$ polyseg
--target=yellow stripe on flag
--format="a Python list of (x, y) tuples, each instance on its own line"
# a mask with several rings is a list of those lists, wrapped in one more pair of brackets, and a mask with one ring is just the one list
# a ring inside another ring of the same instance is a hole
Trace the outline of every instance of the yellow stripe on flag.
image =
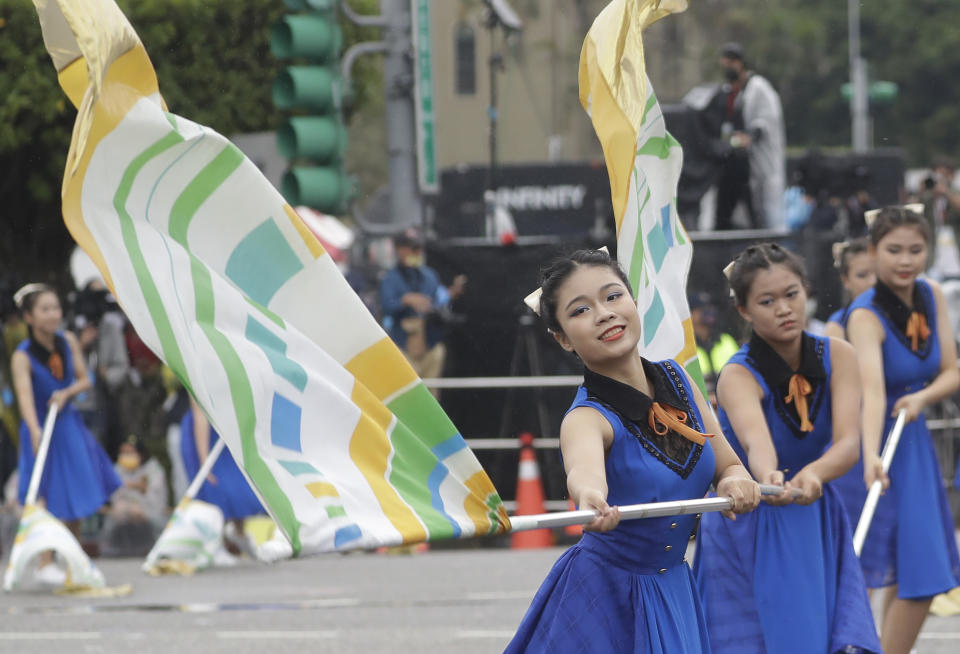
[(331, 484), (327, 482), (318, 482), (320, 481), (306, 484), (306, 488), (315, 498), (326, 497), (340, 497), (335, 487)]
[(296, 229), (304, 243), (314, 258), (318, 258), (324, 255), (326, 252), (319, 240), (309, 229), (304, 222), (296, 212), (290, 205), (286, 204), (283, 207), (286, 214)]
[(362, 412), (350, 440), (349, 449), (351, 459), (363, 475), (375, 495), (384, 514), (400, 533), (404, 542), (419, 542), (427, 538), (426, 530), (414, 512), (402, 499), (386, 477), (389, 459), (392, 449), (388, 436), (388, 431), (393, 415), (362, 383), (356, 382), (350, 399)]
[[(116, 94), (112, 99), (121, 106), (114, 106), (109, 113), (99, 104), (93, 109), (96, 113), (83, 151), (78, 153), (71, 151), (72, 158), (79, 156), (74, 174), (64, 178), (63, 209), (65, 224), (76, 242), (87, 253), (104, 276), (105, 281), (111, 291), (115, 293), (113, 281), (99, 247), (83, 219), (81, 196), (84, 180), (93, 154), (102, 139), (116, 128), (123, 118), (141, 98), (158, 92), (157, 80), (148, 56), (142, 45), (138, 45), (115, 60), (107, 70), (106, 78), (109, 82), (127, 85), (133, 90), (128, 94)], [(75, 83), (79, 73), (75, 71), (62, 78), (68, 83)], [(72, 62), (68, 68), (73, 68), (80, 63), (85, 66), (83, 59)]]
[(79, 107), (88, 86), (88, 78), (86, 62), (83, 58), (78, 58), (58, 73), (58, 80), (61, 87), (74, 107)]
[[(475, 526), (477, 535), (490, 533), (492, 522), (489, 515), (491, 509), (483, 500), (493, 488), (491, 481), (485, 472), (480, 470), (465, 481), (464, 485), (471, 493), (464, 499), (464, 508)], [(500, 518), (499, 528), (494, 533), (505, 533), (510, 531), (510, 521), (502, 503), (498, 503), (497, 513)]]
[(417, 375), (402, 353), (388, 337), (385, 337), (352, 358), (345, 367), (355, 378), (363, 382), (376, 399), (382, 400), (417, 380)]

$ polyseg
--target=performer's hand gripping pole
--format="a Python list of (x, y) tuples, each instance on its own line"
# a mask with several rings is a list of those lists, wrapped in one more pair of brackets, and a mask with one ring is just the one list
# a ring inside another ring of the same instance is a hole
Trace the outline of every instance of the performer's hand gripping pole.
[[(853, 544), (856, 555), (860, 555), (882, 491), (882, 481), (878, 479), (873, 482), (870, 488), (853, 536)], [(899, 413), (882, 452), (881, 458), (883, 474), (886, 474), (889, 470), (906, 421), (907, 413), (904, 408)]]
[[(621, 520), (661, 517), (730, 510), (733, 506), (729, 499), (722, 497), (707, 498), (629, 505), (619, 507)], [(514, 516), (510, 518), (512, 532), (587, 524), (597, 517), (597, 513), (591, 509), (543, 514)], [(761, 495), (779, 495), (783, 490), (782, 486), (760, 484)], [(800, 492), (795, 489), (794, 496)]]

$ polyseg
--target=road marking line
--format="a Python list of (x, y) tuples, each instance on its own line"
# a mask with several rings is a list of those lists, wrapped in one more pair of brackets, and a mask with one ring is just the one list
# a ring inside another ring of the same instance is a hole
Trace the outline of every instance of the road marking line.
[(960, 640), (960, 632), (928, 632), (926, 633), (921, 633), (919, 636), (920, 639), (931, 640)]
[(0, 632), (0, 640), (77, 640), (82, 639), (89, 640), (100, 639), (103, 635), (99, 632)]
[(493, 592), (480, 592), (468, 593), (465, 597), (469, 600), (479, 600), (484, 601), (518, 599), (532, 599), (534, 593), (530, 591), (495, 591)]
[(455, 633), (454, 637), (458, 639), (471, 639), (494, 638), (500, 639), (503, 638), (509, 638), (513, 636), (515, 632), (514, 631), (494, 630), (473, 630), (469, 631), (460, 631)]
[(315, 630), (311, 631), (220, 631), (216, 632), (216, 637), (222, 639), (327, 639), (336, 638), (340, 632), (334, 630), (320, 631)]

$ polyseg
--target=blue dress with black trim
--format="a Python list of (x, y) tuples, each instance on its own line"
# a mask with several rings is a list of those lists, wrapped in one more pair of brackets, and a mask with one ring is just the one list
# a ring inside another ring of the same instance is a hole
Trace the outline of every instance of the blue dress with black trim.
[[(762, 502), (756, 510), (731, 521), (714, 512), (704, 516), (698, 538), (694, 572), (700, 591), (714, 653), (789, 654), (846, 654), (881, 651), (861, 570), (852, 546), (851, 529), (842, 502), (830, 483), (825, 483), (822, 497), (809, 505), (774, 506)], [(822, 455), (833, 439), (830, 375), (830, 339), (804, 333), (801, 368), (797, 371), (811, 384), (807, 413), (814, 430), (804, 432), (795, 405), (785, 401), (793, 371), (766, 342), (755, 335), (728, 363), (745, 367), (754, 377), (764, 393), (761, 403), (780, 467), (788, 479)], [(722, 406), (718, 415), (723, 432), (742, 461), (748, 458)]]
[[(84, 518), (96, 512), (122, 483), (115, 470), (112, 462), (86, 427), (78, 410), (69, 401), (57, 414), (41, 479), (38, 497), (45, 499), (47, 511), (61, 520), (70, 521)], [(69, 345), (64, 336), (58, 332), (55, 337), (55, 348), (62, 362), (62, 380), (55, 376), (48, 363), (52, 354), (30, 338), (21, 343), (17, 349), (27, 354), (30, 364), (34, 406), (41, 429), (46, 419), (49, 400), (54, 392), (69, 387), (76, 379), (73, 358)], [(20, 503), (24, 503), (35, 461), (35, 456), (26, 422), (20, 422), (19, 478), (18, 495)]]
[(838, 325), (842, 328), (845, 324), (845, 320), (848, 309), (847, 307), (836, 310), (828, 317), (827, 324), (833, 323)]
[[(217, 483), (212, 484), (209, 479), (204, 482), (195, 498), (218, 506), (227, 520), (244, 518), (265, 513), (265, 510), (236, 463), (229, 449), (225, 448), (214, 465), (212, 471)], [(181, 452), (187, 477), (192, 480), (200, 469), (201, 465), (194, 435), (194, 412), (190, 408), (181, 420)], [(210, 426), (210, 451), (219, 439), (217, 431)]]
[[(710, 652), (705, 623), (685, 555), (688, 542), (697, 525), (697, 517), (691, 515), (624, 521), (606, 533), (585, 532), (581, 540), (563, 554), (542, 583), (506, 653), (617, 653), (698, 654)], [(602, 414), (615, 433), (604, 465), (610, 506), (704, 497), (715, 475), (715, 457), (709, 442), (700, 446), (671, 431), (658, 437), (648, 425), (648, 413), (653, 400), (686, 412), (686, 425), (703, 432), (703, 423), (686, 375), (674, 361), (643, 364), (654, 393), (654, 399), (624, 384), (588, 370), (570, 409), (589, 406)]]
[[(872, 588), (898, 584), (898, 597), (912, 599), (928, 598), (960, 585), (960, 565), (952, 518), (946, 496), (940, 467), (924, 416), (905, 425), (889, 471), (890, 487), (880, 498), (860, 558), (867, 585)], [(890, 415), (897, 400), (928, 385), (939, 374), (941, 359), (935, 298), (931, 286), (923, 280), (916, 280), (914, 294), (914, 308), (925, 316), (930, 333), (914, 353), (911, 340), (905, 335), (910, 310), (881, 282), (858, 297), (851, 306), (850, 314), (861, 309), (875, 313), (885, 333), (882, 350), (887, 403), (881, 450), (896, 419)], [(862, 461), (834, 483), (844, 500), (851, 521), (855, 526), (867, 496)]]

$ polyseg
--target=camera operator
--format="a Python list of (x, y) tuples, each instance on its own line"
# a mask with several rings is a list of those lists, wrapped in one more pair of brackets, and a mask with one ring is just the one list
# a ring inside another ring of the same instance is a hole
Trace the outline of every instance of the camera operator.
[[(953, 160), (946, 157), (939, 157), (933, 161), (931, 174), (925, 178), (917, 198), (924, 206), (924, 214), (935, 237), (932, 246), (928, 250), (928, 266), (933, 265), (937, 255), (936, 248), (941, 245), (944, 236), (947, 236), (946, 244), (960, 236), (960, 195), (953, 185), (956, 174), (956, 166)], [(952, 234), (946, 234), (944, 228), (949, 228)]]
[(425, 378), (442, 376), (446, 351), (443, 341), (446, 326), (454, 317), (449, 308), (451, 302), (463, 293), (467, 277), (458, 275), (449, 288), (442, 285), (435, 271), (424, 264), (422, 236), (415, 230), (407, 230), (393, 239), (398, 264), (386, 273), (381, 283), (380, 298), (384, 328), (405, 355), (419, 376)]

